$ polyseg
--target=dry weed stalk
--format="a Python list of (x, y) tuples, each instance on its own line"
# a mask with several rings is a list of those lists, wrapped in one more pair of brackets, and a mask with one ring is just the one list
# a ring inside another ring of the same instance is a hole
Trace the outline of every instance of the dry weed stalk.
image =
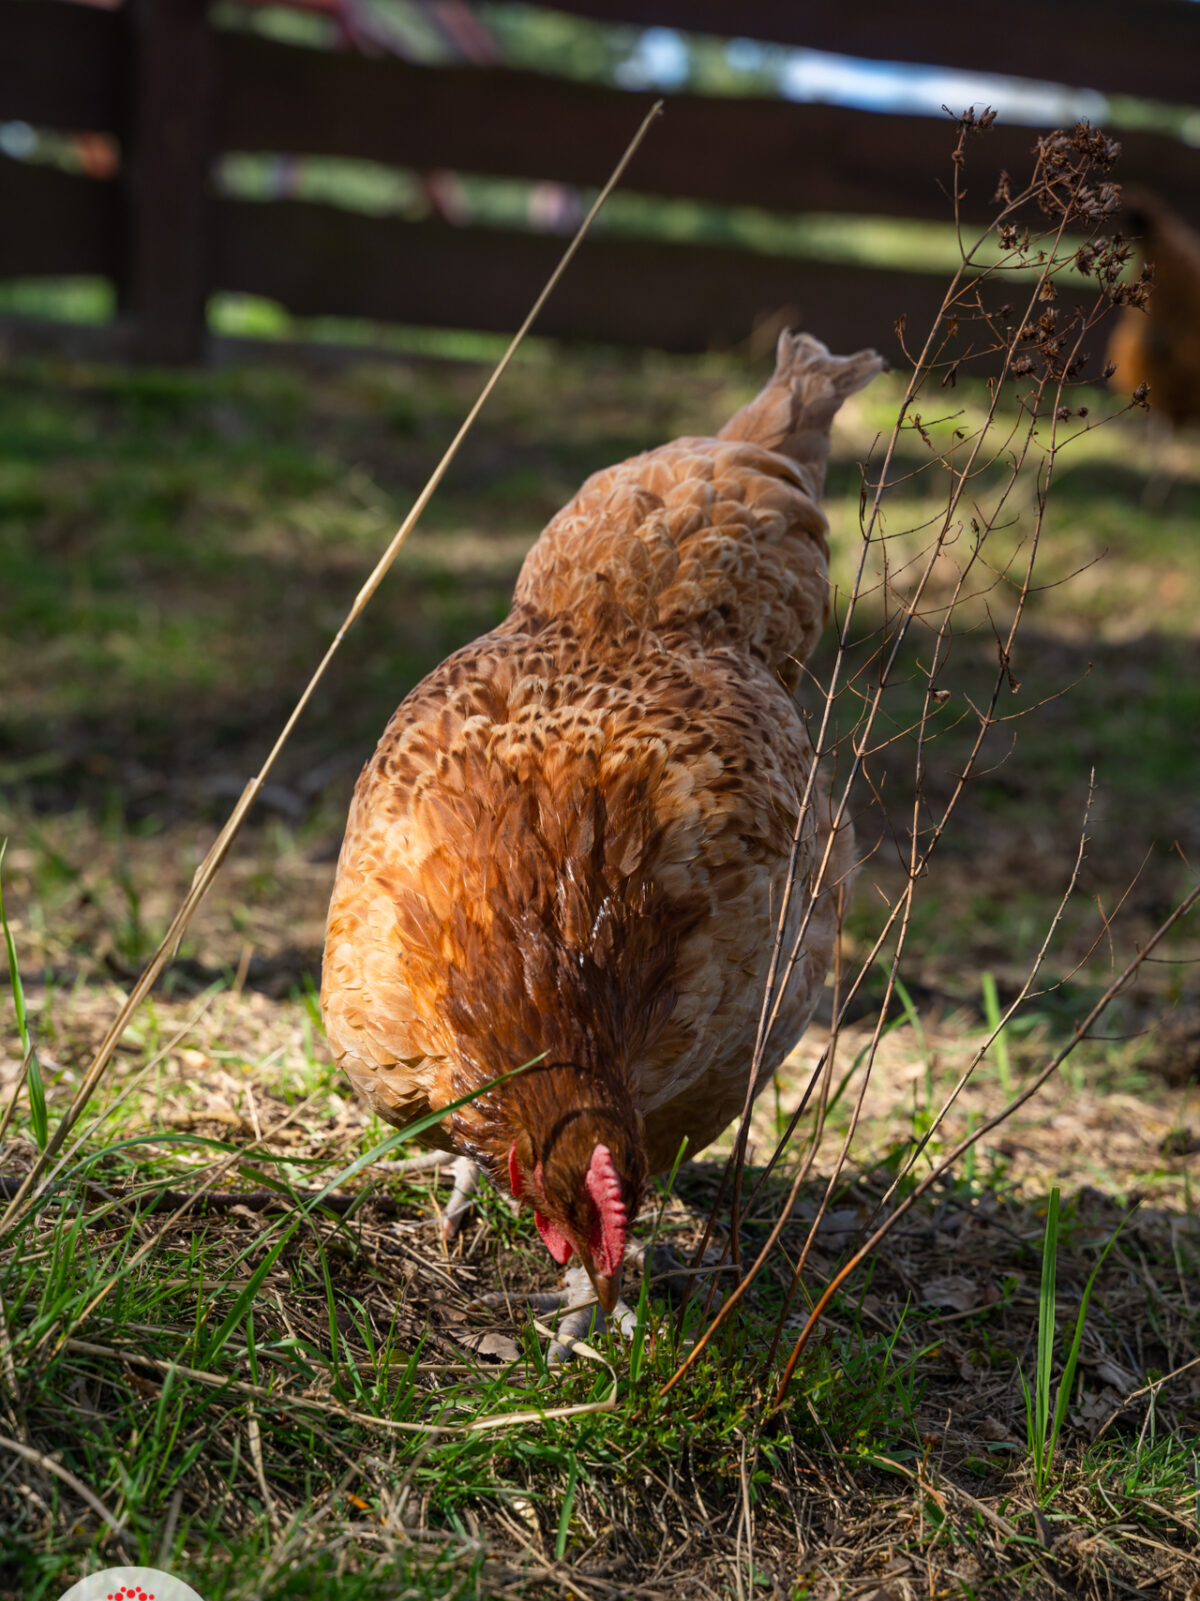
[[(1101, 376), (1086, 346), (1099, 323), (1115, 305), (1145, 305), (1150, 275), (1124, 278), (1131, 248), (1120, 235), (1102, 232), (1120, 205), (1119, 189), (1108, 176), (1120, 147), (1087, 124), (1037, 140), (1030, 180), (1018, 191), (1007, 172), (997, 182), (995, 220), (971, 244), (965, 241), (961, 215), (968, 144), (995, 119), (968, 113), (958, 120), (952, 189), (961, 261), (920, 349), (909, 351), (903, 319), (897, 329), (913, 367), (890, 437), (864, 477), (860, 500), (861, 542), (853, 584), (843, 598), (837, 652), (814, 719), (816, 760), (800, 796), (791, 867), (778, 917), (741, 1128), (697, 1255), (699, 1261), (732, 1178), (728, 1257), (739, 1262), (739, 1230), (819, 1089), (818, 1126), (765, 1243), (663, 1390), (681, 1380), (775, 1254), (819, 1145), (840, 1033), (872, 970), (884, 963), (885, 987), (862, 1059), (854, 1109), (794, 1271), (766, 1363), (772, 1366), (820, 1224), (843, 1178), (909, 939), (915, 897), (994, 729), (1038, 708), (1001, 712), (1003, 689), (1019, 689), (1012, 667), (1016, 640), (1032, 593), (1049, 492), (1061, 452), (1098, 424), (1069, 392)], [(830, 1037), (747, 1205), (741, 1197), (753, 1090), (832, 855), (833, 831), (816, 875), (803, 884), (796, 873), (821, 769), (829, 778), (835, 828), (847, 823), (864, 784), (878, 800), (886, 777), (879, 757), (903, 741), (912, 741), (910, 814), (903, 830), (888, 825), (905, 881), (850, 983), (837, 973)], [(896, 1205), (822, 1294), (795, 1342), (775, 1399), (782, 1401), (806, 1343), (838, 1285), (878, 1246), (905, 1212), (978, 1140), (995, 1129), (1046, 1082), (1200, 894), (1194, 889), (1113, 982), (1065, 1046), (1004, 1109), (967, 1137)], [(962, 715), (975, 720), (974, 736), (940, 806), (929, 795), (930, 745), (951, 726), (942, 714), (951, 694), (940, 683), (957, 634), (978, 627), (981, 609), (994, 636), (997, 665), (987, 698)], [(875, 1211), (890, 1204), (1006, 1025), (1032, 995), (1079, 874), (1086, 842), (1086, 814), (1066, 888), (1016, 997), (965, 1068)], [(891, 554), (899, 536), (887, 527), (888, 500), (899, 487), (932, 478), (940, 484), (924, 547), (897, 568)], [(905, 728), (889, 729), (883, 705), (914, 623), (927, 634), (920, 710)], [(964, 412), (927, 421), (916, 407), (946, 395), (967, 370), (987, 376), (988, 402), (982, 419), (969, 426)], [(900, 446), (915, 435), (929, 456), (919, 467), (899, 471)], [(783, 934), (796, 895), (803, 896), (803, 916), (789, 948)], [(999, 534), (1027, 522), (1017, 548), (993, 555)], [(861, 621), (872, 610), (869, 651), (862, 661)], [(940, 447), (934, 433), (960, 421)], [(1031, 504), (1022, 509), (1021, 496), (1032, 478)], [(1005, 585), (1010, 590), (1009, 615), (1002, 623)], [(1145, 405), (1144, 388), (1128, 404)]]
[(94, 1094), (131, 1019), (177, 951), (184, 932), (222, 866), (246, 818), (347, 633), (366, 608), (445, 475), (472, 426), (582, 244), (594, 220), (618, 184), (664, 104), (657, 100), (643, 119), (547, 281), (401, 525), (372, 570), (285, 723), (257, 774), (248, 782), (227, 821), (195, 873), (191, 887), (177, 911), (164, 938), (130, 992), (106, 1034), (81, 1085), (0, 1220), (0, 1235), (18, 1220), (34, 1188)]

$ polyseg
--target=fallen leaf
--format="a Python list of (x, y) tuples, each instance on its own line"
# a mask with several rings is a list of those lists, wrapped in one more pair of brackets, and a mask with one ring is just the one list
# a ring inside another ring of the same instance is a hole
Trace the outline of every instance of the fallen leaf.
[(494, 1363), (511, 1363), (521, 1358), (521, 1347), (508, 1336), (492, 1331), (462, 1334), (456, 1336), (460, 1344), (484, 1360)]
[(859, 1211), (855, 1208), (831, 1209), (822, 1219), (818, 1229), (818, 1237), (830, 1244), (848, 1238), (858, 1232), (861, 1225)]
[(977, 1428), (978, 1437), (987, 1441), (1009, 1441), (1012, 1437), (1007, 1425), (994, 1416), (989, 1414), (983, 1418)]
[(1093, 1370), (1102, 1381), (1116, 1390), (1123, 1396), (1128, 1395), (1138, 1387), (1138, 1379), (1110, 1358), (1106, 1358), (1093, 1365)]
[(1122, 1396), (1114, 1388), (1108, 1387), (1099, 1392), (1086, 1391), (1079, 1407), (1071, 1411), (1071, 1421), (1084, 1430), (1093, 1439), (1101, 1427), (1121, 1408)]
[(979, 1287), (972, 1281), (960, 1275), (947, 1275), (930, 1279), (923, 1286), (921, 1296), (923, 1302), (961, 1312), (972, 1310), (981, 1303), (981, 1293)]

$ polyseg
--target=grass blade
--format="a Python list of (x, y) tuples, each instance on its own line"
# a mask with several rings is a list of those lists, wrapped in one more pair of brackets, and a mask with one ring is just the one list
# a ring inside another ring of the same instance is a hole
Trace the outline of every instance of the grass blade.
[(48, 1140), (48, 1113), (40, 1067), (30, 1039), (26, 1004), (15, 944), (4, 906), (2, 868), (8, 841), (4, 840), (0, 845), (0, 924), (3, 930), (6, 949), (11, 990), (21, 1046), (26, 1062), (26, 1084), (29, 1100), (31, 1129), (39, 1151), (44, 1150)]
[(1050, 1421), (1050, 1394), (1053, 1364), (1056, 1310), (1056, 1273), (1059, 1232), (1060, 1191), (1056, 1186), (1051, 1192), (1047, 1209), (1043, 1248), (1039, 1306), (1037, 1361), (1034, 1388), (1034, 1424), (1037, 1443), (1035, 1462), (1037, 1488), (1039, 1496), (1043, 1495), (1049, 1466), (1047, 1450)]
[(29, 1055), (26, 1081), (29, 1100), (31, 1128), (39, 1150), (44, 1150), (48, 1140), (48, 1112), (40, 1066), (36, 1054), (31, 1051)]
[(202, 1365), (208, 1367), (247, 1313), (262, 1284), (284, 1248), (299, 1225), (297, 1220), (291, 1224), (271, 1248), (236, 1298), (233, 1307), (205, 1350)]
[(578, 1457), (572, 1452), (570, 1463), (569, 1476), (561, 1510), (555, 1544), (555, 1560), (560, 1563), (564, 1560), (579, 1473)]
[(23, 1052), (28, 1054), (30, 1047), (25, 999), (14, 942), (4, 906), (2, 868), (8, 842), (6, 838), (0, 845), (0, 924), (3, 930), (7, 954), (10, 981), (18, 1030)]
[(1023, 1369), (1018, 1361), (1017, 1374), (1024, 1402), (1026, 1418), (1026, 1431), (1027, 1449), (1034, 1462), (1035, 1478), (1040, 1473), (1042, 1454), (1042, 1443), (1037, 1435), (1032, 1394)]
[[(910, 991), (897, 974), (892, 980), (895, 991), (901, 1003), (904, 1017), (908, 1022), (923, 1057), (927, 1057), (928, 1053), (926, 1036), (914, 1001)], [(887, 964), (881, 963), (885, 971), (888, 971)]]
[(1114, 1244), (1133, 1215), (1132, 1210), (1110, 1237), (1087, 1279), (1076, 1320), (1071, 1347), (1067, 1357), (1057, 1396), (1050, 1436), (1047, 1446), (1045, 1471), (1048, 1478), (1072, 1390), (1090, 1299), (1097, 1276)]
[(981, 978), (985, 1018), (989, 1031), (994, 1034), (993, 1051), (1002, 1092), (1007, 1098), (1012, 1092), (1012, 1075), (1005, 1028), (1000, 1025), (1002, 1016), (994, 975), (989, 971), (983, 973)]

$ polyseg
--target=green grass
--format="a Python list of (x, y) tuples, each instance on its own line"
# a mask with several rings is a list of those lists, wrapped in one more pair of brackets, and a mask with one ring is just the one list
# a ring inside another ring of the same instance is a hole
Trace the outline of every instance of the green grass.
[[(397, 1483), (409, 1482), (445, 1546), (444, 1558), (420, 1573), (420, 1595), (443, 1595), (447, 1566), (465, 1588), (471, 1584), (469, 1519), (490, 1507), (520, 1504), (534, 1527), (553, 1526), (559, 1555), (581, 1543), (571, 1507), (591, 1513), (620, 1486), (669, 1477), (682, 1456), (705, 1487), (738, 1471), (740, 1449), (755, 1432), (761, 1406), (746, 1328), (705, 1364), (690, 1390), (656, 1403), (653, 1389), (671, 1373), (671, 1340), (660, 1308), (652, 1308), (640, 1387), (622, 1385), (616, 1411), (497, 1434), (462, 1433), (464, 1421), (544, 1403), (548, 1377), (536, 1342), (527, 1335), (522, 1362), (497, 1372), (443, 1360), (413, 1332), (412, 1306), (399, 1305), (390, 1325), (364, 1303), (382, 1280), (371, 1264), (370, 1227), (275, 1219), (245, 1236), (203, 1218), (168, 1234), (156, 1256), (144, 1255), (144, 1233), (120, 1203), (87, 1204), (88, 1186), (146, 1201), (180, 1177), (171, 1141), (155, 1135), (153, 1155), (127, 1142), (91, 1142), (13, 1239), (3, 1286), (11, 1356), (29, 1437), (63, 1442), (66, 1461), (124, 1527), (125, 1556), (187, 1572), (208, 1597), (291, 1593), (325, 1558), (303, 1519), (336, 1494), (335, 1527), (370, 1522), (394, 1508)], [(809, 1391), (827, 1413), (822, 1426), (857, 1439), (904, 1403), (906, 1374), (888, 1384), (887, 1341), (839, 1342), (824, 1354)], [(59, 1593), (79, 1559), (78, 1548), (50, 1549), (20, 1519), (14, 1555), (28, 1596)], [(610, 1380), (581, 1363), (555, 1382), (555, 1405), (602, 1400)], [(755, 1448), (765, 1463), (750, 1474), (755, 1499), (770, 1498), (769, 1479), (794, 1446), (785, 1426)], [(287, 1512), (296, 1517), (286, 1580), (260, 1589)], [(359, 1557), (395, 1595), (415, 1578), (388, 1553), (374, 1564), (367, 1549)], [(271, 1517), (246, 1439), (254, 1421), (276, 1513)], [(237, 1156), (235, 1145), (187, 1139), (191, 1154)], [(170, 1546), (161, 1545), (175, 1496), (183, 1497)], [(394, 1432), (395, 1424), (446, 1430), (430, 1436)], [(262, 1184), (261, 1158), (237, 1169)], [(302, 1331), (283, 1334), (277, 1323), (290, 1312)]]
[[(1043, 1504), (1052, 1488), (1054, 1461), (1073, 1388), (1088, 1310), (1096, 1278), (1121, 1229), (1106, 1244), (1084, 1287), (1076, 1317), (1071, 1343), (1055, 1387), (1054, 1376), (1057, 1299), (1056, 1288), (1059, 1241), (1060, 1192), (1056, 1187), (1050, 1192), (1042, 1252), (1042, 1271), (1039, 1300), (1037, 1362), (1031, 1383), (1018, 1368), (1025, 1406), (1027, 1444), (1033, 1467), (1035, 1490)], [(1052, 1386), (1057, 1390), (1055, 1400), (1051, 1400)]]
[(0, 841), (0, 925), (3, 929), (9, 975), (10, 991), (22, 1058), (21, 1077), (14, 1089), (12, 1099), (14, 1104), (19, 1088), (23, 1087), (28, 1104), (29, 1126), (38, 1150), (45, 1150), (48, 1137), (47, 1110), (40, 1066), (30, 1036), (24, 992), (15, 945), (4, 907), (2, 881), (3, 862), (7, 844)]
[[(47, 1452), (94, 1493), (123, 1531), (118, 1541), (97, 1518), (83, 1538), (74, 1496), (53, 1483), (6, 1514), (12, 1540), (4, 1575), (30, 1597), (58, 1595), (88, 1560), (149, 1562), (184, 1574), (207, 1597), (330, 1595), (486, 1596), (506, 1573), (519, 1594), (551, 1593), (554, 1563), (583, 1559), (608, 1527), (607, 1551), (630, 1558), (703, 1522), (702, 1552), (721, 1566), (720, 1526), (747, 1497), (755, 1522), (760, 1572), (801, 1578), (789, 1531), (796, 1505), (839, 1507), (847, 1532), (890, 1498), (896, 1474), (924, 1483), (944, 1516), (896, 1547), (937, 1574), (962, 1557), (963, 1532), (950, 1536), (944, 1513), (988, 1495), (1012, 1535), (985, 1524), (965, 1543), (999, 1575), (1046, 1578), (1032, 1508), (1044, 1499), (1015, 1439), (976, 1432), (998, 1376), (1014, 1371), (1036, 1297), (1037, 1255), (1021, 1241), (1034, 1212), (992, 1187), (942, 1198), (984, 1232), (977, 1249), (940, 1258), (925, 1221), (902, 1238), (903, 1273), (880, 1262), (838, 1302), (784, 1413), (767, 1418), (761, 1357), (780, 1291), (772, 1286), (665, 1400), (657, 1392), (673, 1370), (673, 1314), (654, 1296), (644, 1298), (637, 1373), (621, 1341), (596, 1341), (618, 1375), (614, 1409), (483, 1434), (465, 1429), (478, 1418), (544, 1406), (596, 1404), (610, 1392), (610, 1374), (585, 1361), (551, 1376), (531, 1329), (518, 1317), (498, 1365), (471, 1358), (462, 1313), (480, 1273), (461, 1260), (449, 1291), (427, 1237), (394, 1227), (420, 1215), (419, 1187), (373, 1182), (361, 1146), (376, 1140), (368, 1126), (320, 1157), (245, 1147), (245, 1139), (145, 1129), (137, 1102), (127, 1101), (114, 1126), (92, 1125), (53, 1184), (5, 1244), (0, 1280), (7, 1330), (5, 1429)], [(1104, 1518), (1105, 1495), (1128, 1508), (1152, 1493), (1155, 1525), (1194, 1516), (1195, 1489), (1178, 1425), (1163, 1418), (1144, 1447), (1127, 1432), (1067, 1457), (1052, 1514)], [(303, 1127), (326, 1141), (347, 1107), (327, 1067), (302, 1074), (257, 1069), (263, 1122), (309, 1098)], [(1106, 1277), (1097, 1297), (1105, 1336), (1165, 1264), (1153, 1231), (1140, 1235), (1133, 1271)], [(276, 1188), (284, 1204), (276, 1215), (197, 1207), (182, 1223), (151, 1205), (170, 1188), (170, 1209), (215, 1176), (220, 1194)], [(497, 1263), (514, 1289), (539, 1265), (533, 1229), (487, 1196), (480, 1227), (508, 1219), (508, 1247)], [(1010, 1288), (961, 1317), (947, 1313), (934, 1274), (977, 1272), (983, 1262)], [(348, 1218), (286, 1203), (292, 1185), (311, 1193), (345, 1173), (349, 1155), (368, 1183)], [(161, 1104), (187, 1098), (202, 1118), (210, 1092), (160, 1065), (151, 1091), (141, 1051), (123, 1075)], [(695, 1194), (663, 1214), (668, 1235), (691, 1234), (704, 1205)], [(1072, 1232), (1096, 1233), (1096, 1202), (1079, 1198)], [(1077, 1247), (1065, 1231), (1056, 1243), (1064, 1261)]]

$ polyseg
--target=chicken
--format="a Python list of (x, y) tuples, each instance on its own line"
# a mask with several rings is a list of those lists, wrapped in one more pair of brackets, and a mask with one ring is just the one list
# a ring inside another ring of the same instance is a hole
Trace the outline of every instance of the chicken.
[(1125, 396), (1146, 383), (1151, 413), (1174, 427), (1200, 421), (1200, 235), (1154, 195), (1127, 189), (1124, 229), (1137, 239), (1142, 261), (1153, 265), (1153, 288), (1145, 309), (1126, 307), (1115, 325), (1108, 346), (1108, 361), (1114, 369), (1109, 382)]
[[(324, 1022), (336, 1058), (371, 1109), (399, 1128), (482, 1089), (425, 1134), (425, 1142), (468, 1158), (525, 1207), (559, 1265), (578, 1257), (605, 1312), (616, 1306), (628, 1238), (651, 1175), (704, 1148), (742, 1111), (798, 814), (815, 755), (792, 695), (829, 614), (827, 522), (820, 508), (832, 420), (843, 399), (869, 382), (883, 365), (873, 351), (835, 358), (812, 336), (783, 334), (771, 382), (713, 438), (682, 438), (594, 475), (546, 528), (523, 564), (508, 619), (437, 667), (399, 706), (355, 789), (329, 911), (322, 988)], [(808, 925), (754, 1089), (759, 1091), (807, 1025), (829, 966), (836, 929), (836, 891), (852, 871), (851, 828), (833, 831), (828, 790), (818, 782), (801, 830), (798, 877), (787, 917), (788, 944)], [(530, 1062), (535, 1066), (491, 1089), (490, 1082)], [(822, 884), (811, 882), (829, 847)]]

